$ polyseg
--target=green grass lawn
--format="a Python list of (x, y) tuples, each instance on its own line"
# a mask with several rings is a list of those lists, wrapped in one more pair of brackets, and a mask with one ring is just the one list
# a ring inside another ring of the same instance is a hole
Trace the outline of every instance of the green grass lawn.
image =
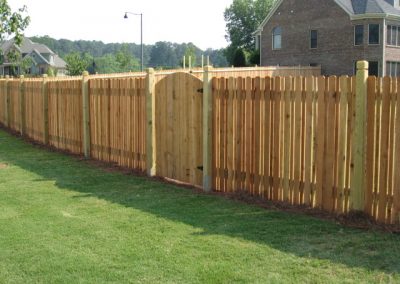
[(400, 236), (345, 228), (328, 221), (262, 209), (215, 196), (195, 194), (189, 190), (156, 182), (145, 178), (105, 172), (77, 159), (39, 149), (0, 131), (0, 283), (100, 283), (104, 282), (123, 283), (300, 283), (391, 283), (400, 282)]

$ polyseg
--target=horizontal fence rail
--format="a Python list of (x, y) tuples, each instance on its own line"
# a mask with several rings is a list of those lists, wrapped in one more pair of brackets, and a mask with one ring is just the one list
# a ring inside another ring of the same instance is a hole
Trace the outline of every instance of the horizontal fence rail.
[(366, 63), (361, 62), (355, 77), (323, 77), (315, 70), (294, 68), (281, 76), (284, 69), (214, 69), (208, 66), (203, 70), (186, 70), (137, 73), (77, 77), (28, 79), (0, 79), (0, 123), (8, 128), (43, 144), (152, 175), (167, 177), (224, 193), (244, 193), (267, 200), (320, 209), (339, 214), (346, 214), (353, 210), (363, 211), (381, 223), (400, 224), (400, 79), (368, 77)]

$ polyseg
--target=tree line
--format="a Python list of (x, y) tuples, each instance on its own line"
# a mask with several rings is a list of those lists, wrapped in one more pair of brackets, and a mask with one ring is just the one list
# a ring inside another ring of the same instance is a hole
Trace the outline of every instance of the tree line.
[[(192, 60), (192, 67), (201, 65), (200, 59), (202, 55), (210, 58), (210, 63), (217, 67), (221, 67), (233, 65), (238, 67), (259, 64), (259, 51), (255, 46), (255, 39), (253, 33), (272, 8), (276, 0), (233, 0), (232, 4), (225, 9), (224, 16), (226, 23), (226, 38), (229, 44), (227, 48), (217, 50), (209, 49), (203, 51), (191, 43), (180, 44), (168, 42), (158, 42), (153, 45), (144, 45), (144, 66), (162, 69), (176, 68), (183, 65), (182, 59), (186, 55), (187, 65), (190, 56)], [(57, 40), (47, 36), (31, 38), (34, 42), (43, 43), (66, 60), (71, 75), (79, 73), (85, 69), (93, 73), (113, 73), (139, 70), (139, 59), (141, 55), (141, 46), (133, 43), (126, 44), (116, 43), (106, 44), (100, 41), (87, 41), (83, 40), (75, 41), (64, 39)], [(0, 3), (0, 14), (3, 19), (0, 24), (0, 43), (6, 35), (15, 37), (17, 45), (21, 42), (23, 30), (28, 26), (30, 20), (26, 13), (26, 7), (23, 7), (16, 12), (12, 11), (5, 0)]]
[[(93, 73), (115, 73), (133, 71), (140, 71), (141, 46), (134, 43), (104, 43), (100, 41), (89, 41), (83, 40), (73, 41), (65, 39), (55, 39), (48, 36), (42, 37), (31, 37), (30, 39), (34, 42), (45, 44), (67, 62), (70, 73), (74, 74), (79, 72), (83, 69)], [(209, 57), (211, 64), (217, 67), (222, 67), (229, 66), (223, 49), (216, 50), (212, 49), (202, 50), (191, 43), (184, 43), (158, 42), (153, 45), (144, 45), (144, 66), (159, 69), (172, 69), (177, 68), (183, 65), (183, 57), (186, 56), (186, 66), (188, 66), (188, 61), (189, 55), (192, 59), (192, 67), (201, 66), (201, 56)]]

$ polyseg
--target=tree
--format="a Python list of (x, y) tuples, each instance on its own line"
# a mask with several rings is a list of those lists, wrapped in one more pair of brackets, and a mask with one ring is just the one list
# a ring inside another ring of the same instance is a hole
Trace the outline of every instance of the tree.
[(27, 16), (25, 16), (26, 8), (25, 6), (21, 8), (16, 12), (12, 12), (11, 9), (6, 0), (0, 0), (0, 42), (4, 41), (8, 37), (14, 37), (17, 45), (18, 45), (22, 42), (23, 32), (29, 24), (30, 18)]
[(153, 67), (166, 67), (173, 68), (177, 67), (177, 66), (179, 62), (177, 58), (173, 44), (169, 42), (157, 42), (152, 49), (150, 54), (150, 58), (149, 65)]
[(189, 67), (189, 63), (191, 63), (191, 67), (195, 67), (196, 65), (197, 59), (195, 46), (193, 44), (189, 44), (185, 51), (185, 66)]
[(225, 67), (229, 65), (229, 64), (226, 57), (224, 53), (224, 49), (215, 50), (211, 49), (207, 49), (204, 53), (204, 56), (209, 56), (210, 62), (210, 64), (216, 67)]
[(137, 59), (133, 57), (131, 53), (129, 52), (128, 45), (124, 44), (119, 51), (115, 54), (115, 59), (119, 68), (118, 72), (138, 71), (139, 69), (139, 63)]
[(67, 64), (66, 68), (69, 75), (71, 76), (75, 76), (82, 75), (83, 71), (85, 71), (88, 67), (90, 62), (91, 62), (89, 57), (90, 56), (86, 55), (81, 56), (79, 53), (76, 52), (68, 54), (65, 58), (65, 60)]
[(276, 0), (233, 0), (233, 3), (224, 11), (224, 16), (226, 23), (226, 29), (227, 33), (226, 38), (230, 43), (230, 44), (225, 53), (229, 61), (232, 63), (233, 56), (238, 48), (242, 48), (249, 52), (255, 48), (255, 39), (253, 34), (268, 14)]
[(253, 65), (259, 65), (260, 63), (260, 50), (253, 50), (250, 54), (249, 59), (249, 63)]
[(54, 68), (50, 67), (48, 68), (46, 73), (48, 77), (55, 77), (56, 75), (56, 70)]
[(19, 61), (20, 74), (23, 75), (27, 74), (29, 73), (29, 69), (33, 66), (34, 62), (32, 58), (29, 56), (27, 56), (25, 57)]
[(95, 71), (101, 74), (105, 74), (118, 73), (119, 71), (119, 67), (114, 55), (112, 54), (107, 54), (101, 57), (95, 58), (96, 68), (96, 70)]
[(236, 50), (233, 59), (233, 63), (234, 67), (245, 67), (247, 65), (246, 62), (246, 55), (243, 49), (240, 48)]
[[(30, 18), (27, 16), (25, 16), (26, 8), (25, 6), (21, 8), (16, 12), (12, 11), (6, 0), (0, 0), (0, 42), (2, 42), (9, 37), (14, 37), (15, 45), (20, 45), (22, 41), (23, 36), (23, 32), (29, 24)], [(14, 49), (6, 55), (9, 61), (13, 63), (13, 70), (19, 63), (19, 59), (18, 54)], [(1, 61), (3, 61), (5, 55), (0, 50)]]

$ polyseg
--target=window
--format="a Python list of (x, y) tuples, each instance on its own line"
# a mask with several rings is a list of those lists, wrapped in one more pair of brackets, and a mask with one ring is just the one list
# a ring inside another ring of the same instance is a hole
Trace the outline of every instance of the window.
[(396, 26), (388, 25), (387, 28), (387, 45), (398, 46), (400, 46), (400, 26)]
[(395, 26), (388, 25), (387, 28), (387, 44), (389, 45), (393, 45), (393, 46), (397, 45), (397, 27)]
[(318, 42), (318, 34), (317, 30), (311, 30), (310, 33), (310, 48), (317, 48)]
[(354, 28), (354, 44), (357, 45), (362, 45), (364, 41), (363, 36), (364, 38), (364, 26), (362, 25), (356, 25)]
[(397, 40), (396, 45), (399, 46), (400, 46), (400, 26), (397, 26)]
[(386, 75), (388, 76), (395, 77), (399, 77), (400, 75), (400, 62), (386, 62)]
[(392, 41), (392, 26), (388, 25), (387, 28), (387, 45), (390, 45)]
[(282, 29), (279, 27), (275, 27), (273, 30), (273, 49), (281, 49), (282, 41), (281, 39), (282, 35)]
[(379, 32), (379, 24), (369, 24), (369, 44), (379, 44), (380, 33)]
[(391, 45), (397, 45), (397, 39), (398, 35), (397, 30), (397, 26), (391, 26)]
[(378, 62), (376, 61), (369, 61), (369, 76), (378, 76), (379, 72)]

